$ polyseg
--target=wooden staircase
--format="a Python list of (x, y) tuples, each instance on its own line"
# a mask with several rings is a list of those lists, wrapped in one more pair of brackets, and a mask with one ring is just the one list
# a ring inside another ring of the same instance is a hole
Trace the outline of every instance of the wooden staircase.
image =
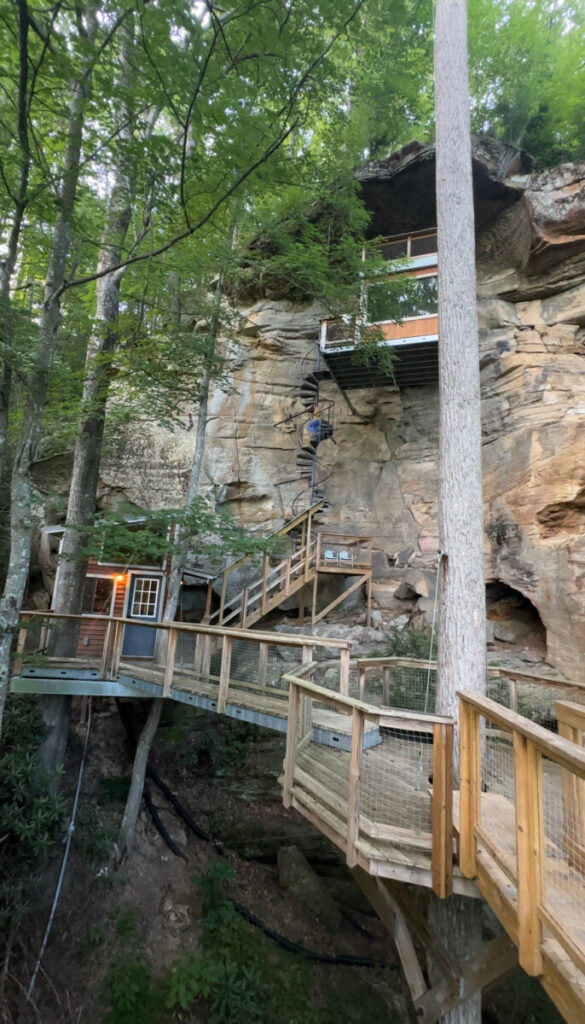
[[(224, 570), (219, 609), (206, 619), (210, 625), (249, 628), (292, 596), (299, 593), (299, 620), (304, 622), (304, 587), (313, 584), (311, 603), (311, 625), (316, 624), (355, 591), (365, 585), (367, 593), (367, 607), (366, 622), (370, 625), (371, 611), (371, 539), (357, 536), (316, 533), (314, 528), (315, 520), (323, 505), (323, 498), (273, 534), (274, 538), (288, 538), (292, 552), (271, 565), (271, 555), (264, 555), (261, 572), (248, 586), (242, 588), (231, 598), (226, 597), (229, 577), (254, 557), (245, 556), (233, 562)], [(357, 577), (346, 590), (317, 613), (318, 580), (322, 573)]]

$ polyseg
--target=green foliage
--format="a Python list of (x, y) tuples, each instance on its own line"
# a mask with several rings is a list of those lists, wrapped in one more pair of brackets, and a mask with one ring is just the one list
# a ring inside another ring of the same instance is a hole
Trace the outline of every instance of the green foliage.
[(77, 816), (74, 841), (76, 848), (83, 850), (85, 860), (92, 869), (96, 870), (108, 863), (111, 857), (114, 843), (116, 838), (116, 830), (108, 823), (103, 820), (102, 813), (96, 808), (89, 808), (81, 806)]
[(9, 696), (6, 705), (3, 734), (0, 746), (0, 919), (0, 933), (6, 938), (24, 914), (35, 883), (35, 868), (41, 864), (51, 846), (64, 812), (64, 801), (50, 789), (51, 778), (41, 771), (37, 757), (38, 746), (43, 732), (38, 706), (33, 697)]
[(186, 715), (183, 706), (175, 705), (170, 709), (171, 721), (166, 723), (163, 728), (159, 728), (158, 739), (162, 747), (171, 753), (182, 769), (203, 773), (221, 774), (223, 770), (243, 768), (249, 752), (251, 738), (257, 736), (257, 727), (251, 726), (247, 728), (245, 723), (218, 718), (205, 727), (204, 720), (199, 720), (194, 728), (192, 716)]
[(419, 659), (435, 659), (437, 651), (437, 640), (435, 635), (431, 653), (431, 638), (427, 633), (411, 628), (400, 628), (391, 626), (386, 632), (385, 636), (388, 646), (387, 655), (397, 657)]
[(130, 784), (131, 780), (129, 776), (109, 776), (98, 779), (97, 796), (97, 803), (101, 806), (111, 803), (125, 802)]
[(123, 955), (116, 958), (107, 973), (102, 984), (102, 1000), (106, 1007), (101, 1024), (156, 1024), (160, 1020), (161, 1002), (160, 991), (146, 962), (131, 955)]
[(199, 554), (215, 561), (219, 567), (227, 562), (227, 554), (242, 555), (279, 552), (282, 543), (278, 538), (268, 540), (256, 537), (237, 525), (227, 510), (215, 511), (208, 499), (198, 496), (191, 505), (176, 509), (145, 510), (121, 506), (116, 512), (97, 521), (91, 532), (89, 541), (82, 553), (83, 558), (93, 558), (117, 564), (159, 564), (177, 549), (173, 541), (173, 527), (178, 525), (182, 537), (188, 536)]

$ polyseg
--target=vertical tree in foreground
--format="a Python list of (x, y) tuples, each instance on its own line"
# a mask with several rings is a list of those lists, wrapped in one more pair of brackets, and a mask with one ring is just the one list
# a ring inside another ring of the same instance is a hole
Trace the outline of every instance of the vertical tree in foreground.
[[(474, 220), (468, 73), (466, 0), (437, 0), (435, 28), (436, 177), (439, 275), (440, 400), (439, 503), (441, 562), (441, 587), (437, 695), (437, 712), (457, 716), (457, 691), (485, 692), (485, 590), (483, 572), (483, 512), (481, 458), (481, 420), (475, 266)], [(481, 942), (481, 915), (479, 901), (453, 896), (445, 901), (433, 901), (431, 916), (443, 942), (459, 958), (472, 954)], [(449, 1024), (479, 1024), (481, 1017), (481, 992), (442, 1017)]]

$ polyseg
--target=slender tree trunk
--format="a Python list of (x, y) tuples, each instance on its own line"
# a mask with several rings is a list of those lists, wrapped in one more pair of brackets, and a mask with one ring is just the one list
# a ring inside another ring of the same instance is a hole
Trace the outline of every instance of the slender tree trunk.
[[(54, 610), (66, 614), (76, 614), (80, 612), (86, 564), (82, 554), (88, 540), (88, 530), (94, 522), (108, 393), (111, 376), (109, 358), (116, 347), (120, 285), (122, 272), (100, 276), (96, 283), (96, 303), (94, 323), (87, 350), (81, 409), (74, 455), (65, 529), (54, 604)], [(119, 110), (118, 154), (97, 265), (99, 274), (117, 265), (121, 260), (131, 218), (135, 191), (135, 169), (130, 153), (133, 134), (133, 115), (131, 100), (134, 75), (130, 52), (133, 44), (133, 24), (127, 19), (121, 30), (124, 36), (121, 58), (122, 73), (120, 82), (125, 99)], [(61, 655), (71, 655), (76, 638), (63, 634)]]
[[(481, 422), (475, 264), (474, 221), (467, 54), (466, 0), (437, 0), (435, 27), (435, 58), (438, 249), (439, 270), (440, 438), (439, 508), (442, 561), (437, 694), (437, 712), (458, 717), (457, 691), (485, 692), (486, 635), (483, 554), (483, 511), (481, 461)], [(457, 956), (471, 953), (481, 944), (481, 917), (472, 901), (453, 896), (447, 901), (434, 901), (430, 916), (448, 948)], [(441, 1018), (448, 1024), (481, 1024), (481, 997), (481, 992)]]
[(130, 854), (134, 841), (136, 825), (143, 793), (145, 776), (150, 749), (157, 729), (161, 714), (163, 702), (162, 697), (153, 700), (136, 748), (131, 783), (119, 833), (118, 842), (118, 857), (120, 861)]
[(97, 0), (89, 0), (86, 19), (87, 52), (78, 77), (72, 84), (67, 139), (64, 161), (64, 173), (45, 286), (44, 300), (33, 365), (28, 382), (28, 394), (23, 413), (22, 425), (16, 449), (12, 473), (10, 525), (11, 529), (10, 550), (6, 582), (0, 604), (0, 732), (10, 672), (10, 649), (24, 595), (28, 573), (32, 530), (31, 504), (32, 500), (31, 469), (40, 439), (42, 415), (60, 326), (60, 306), (58, 295), (64, 280), (71, 226), (79, 176), (83, 125), (90, 88), (93, 58), (93, 42), (97, 25), (96, 16)]

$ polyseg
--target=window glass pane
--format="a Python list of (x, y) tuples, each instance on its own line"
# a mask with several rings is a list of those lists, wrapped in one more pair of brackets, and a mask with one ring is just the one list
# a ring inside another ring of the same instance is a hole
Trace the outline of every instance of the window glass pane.
[(437, 311), (437, 276), (428, 277), (408, 278), (409, 284), (408, 291), (401, 295), (396, 293), (396, 281), (390, 282), (377, 282), (368, 286), (367, 298), (368, 312), (368, 320), (371, 324), (387, 320), (405, 319), (421, 315), (434, 315)]
[(407, 253), (407, 238), (384, 243), (381, 246), (381, 255), (384, 260), (391, 260), (406, 257)]
[(114, 580), (111, 578), (89, 578), (85, 580), (82, 604), (82, 612), (90, 614), (110, 614), (114, 585)]
[(437, 235), (435, 234), (411, 239), (411, 255), (413, 257), (437, 252)]
[(156, 612), (159, 582), (158, 578), (137, 577), (134, 583), (134, 589), (131, 613), (132, 616), (148, 617), (156, 617)]

